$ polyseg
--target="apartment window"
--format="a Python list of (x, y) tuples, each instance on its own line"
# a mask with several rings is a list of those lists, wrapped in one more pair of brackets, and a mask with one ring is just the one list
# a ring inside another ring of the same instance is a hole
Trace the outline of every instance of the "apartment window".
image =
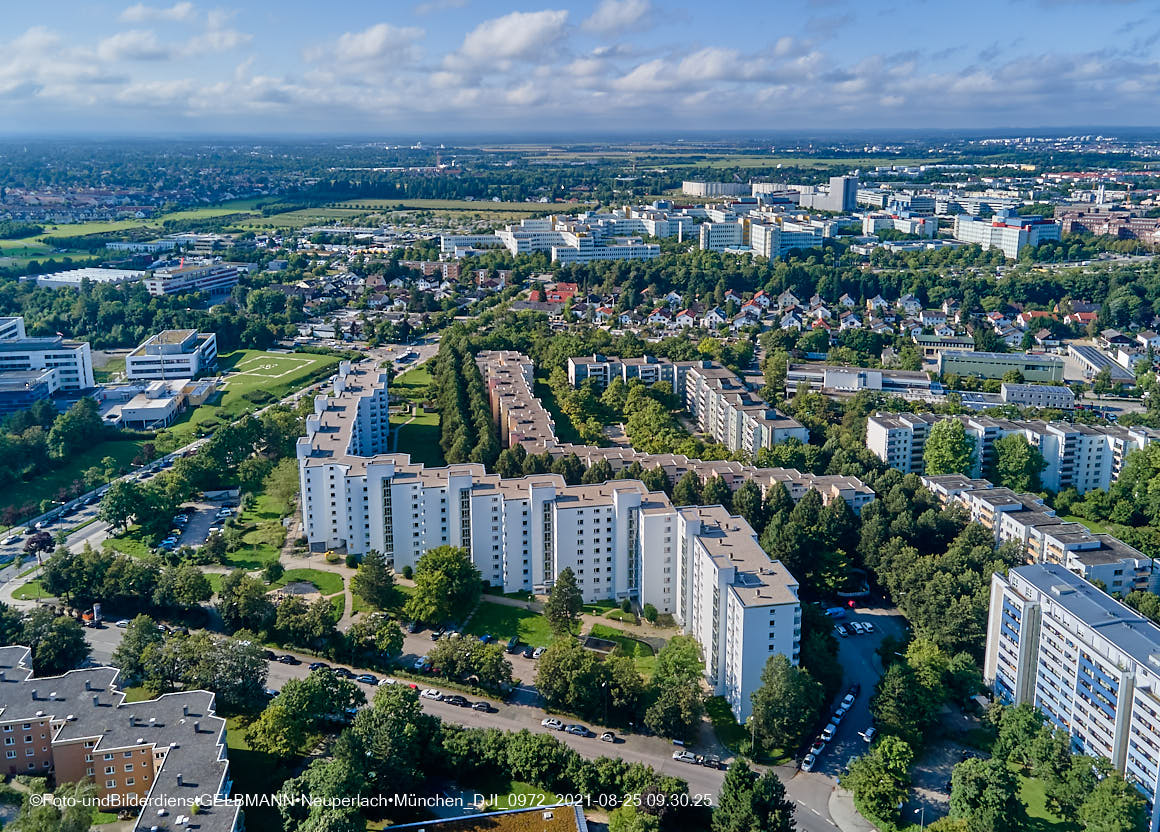
[(30, 735), (25, 735), (23, 739), (24, 739), (25, 744), (32, 743), (33, 739), (34, 738)]
[(5, 756), (9, 759), (13, 759), (17, 756), (15, 751), (8, 751)]
[(87, 768), (86, 771), (86, 776), (90, 776), (90, 777), (94, 775), (94, 770), (91, 768)]
[(131, 764), (125, 764), (124, 769), (125, 772), (129, 772), (133, 771), (133, 764), (129, 763)]
[(116, 784), (116, 780), (108, 779), (110, 780), (106, 780), (106, 788), (115, 788)]
[(115, 755), (111, 753), (106, 753), (104, 756), (104, 760), (109, 761), (113, 760), (115, 757)]
[(5, 745), (14, 745), (14, 738), (5, 738)]
[(106, 768), (105, 766), (105, 773), (106, 775), (110, 775), (115, 773), (115, 767), (111, 766), (107, 766)]
[(35, 754), (35, 749), (31, 748), (27, 748), (29, 749), (26, 749), (26, 757), (33, 757)]
[(135, 782), (134, 778), (131, 777), (126, 779), (125, 784), (127, 786), (132, 786), (136, 783)]
[(13, 731), (13, 726), (9, 725), (5, 725), (3, 729), (5, 733), (9, 733)]

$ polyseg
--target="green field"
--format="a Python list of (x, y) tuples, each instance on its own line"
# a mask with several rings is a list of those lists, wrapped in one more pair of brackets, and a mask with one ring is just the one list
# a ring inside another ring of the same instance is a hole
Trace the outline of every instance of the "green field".
[(281, 587), (293, 582), (306, 582), (314, 585), (322, 595), (330, 596), (343, 591), (344, 587), (343, 577), (337, 573), (310, 568), (288, 569), (279, 580), (271, 586), (275, 588)]
[[(127, 470), (132, 459), (137, 456), (145, 440), (133, 439), (106, 442), (72, 455), (62, 467), (12, 488), (7, 489), (0, 493), (0, 509), (13, 505), (18, 506), (33, 503), (38, 506), (42, 500), (57, 499), (60, 491), (82, 478), (82, 472), (91, 467), (99, 465), (104, 457), (112, 457), (116, 462), (116, 468)], [(38, 507), (32, 516), (40, 512)]]
[(1027, 811), (1029, 822), (1027, 829), (1031, 832), (1078, 832), (1079, 827), (1058, 817), (1047, 808), (1046, 801), (1045, 786), (1043, 781), (1017, 774), (1020, 787), (1019, 796)]
[[(231, 775), (234, 781), (232, 795), (252, 795), (268, 799), (270, 795), (276, 793), (284, 781), (298, 772), (300, 763), (298, 759), (286, 760), (273, 755), (251, 749), (245, 739), (246, 729), (251, 721), (250, 717), (232, 716), (227, 719), (226, 737)], [(276, 806), (256, 804), (245, 809), (246, 827), (256, 830), (281, 830), (283, 826), (281, 815)]]
[(513, 635), (518, 636), (521, 642), (536, 647), (547, 647), (555, 636), (545, 616), (531, 610), (490, 602), (485, 597), (465, 628), (465, 632), (474, 635), (491, 634), (503, 643)]
[(27, 582), (13, 591), (12, 597), (17, 600), (36, 600), (42, 598), (51, 597), (45, 591), (39, 579), (35, 579)]
[(272, 215), (267, 217), (255, 216), (237, 223), (236, 227), (242, 229), (252, 229), (269, 227), (280, 228), (300, 229), (307, 226), (328, 224), (334, 220), (345, 220), (367, 213), (361, 210), (333, 208), (309, 208)]
[[(252, 350), (239, 350), (219, 356), (219, 370), (225, 377), (224, 389), (220, 389), (207, 403), (187, 411), (168, 429), (168, 433), (175, 437), (179, 446), (277, 400), (330, 374), (339, 361), (339, 357), (301, 353), (277, 353)], [(257, 402), (246, 398), (246, 394), (257, 395), (263, 399)]]
[(393, 379), (390, 384), (390, 395), (416, 402), (422, 400), (433, 381), (426, 363), (409, 370)]
[(94, 378), (98, 384), (104, 383), (112, 381), (114, 375), (125, 372), (126, 360), (125, 356), (110, 356), (106, 362), (98, 368), (94, 365)]
[(152, 547), (142, 538), (140, 526), (132, 526), (120, 536), (108, 538), (102, 543), (102, 548), (112, 550), (133, 557), (143, 558), (152, 553)]
[(442, 467), (445, 463), (439, 442), (440, 436), (439, 413), (424, 413), (420, 410), (420, 415), (413, 417), (402, 415), (392, 415), (390, 419), (391, 429), (397, 433), (392, 446), (395, 452), (409, 454), (412, 462), (422, 464), (428, 467)]
[(595, 624), (588, 633), (590, 635), (617, 643), (619, 653), (633, 659), (637, 669), (646, 679), (650, 678), (655, 669), (656, 663), (655, 652), (650, 645), (633, 638), (625, 632), (600, 624)]

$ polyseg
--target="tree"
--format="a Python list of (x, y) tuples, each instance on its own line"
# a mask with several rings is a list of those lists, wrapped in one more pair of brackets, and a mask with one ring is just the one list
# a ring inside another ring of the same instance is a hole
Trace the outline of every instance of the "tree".
[(926, 473), (930, 475), (953, 474), (969, 474), (975, 463), (975, 444), (973, 438), (967, 435), (963, 422), (956, 418), (949, 418), (936, 423), (931, 429), (924, 447), (923, 455)]
[(1014, 774), (1001, 759), (988, 759), (970, 758), (955, 766), (952, 776), (952, 788), (950, 800), (950, 817), (965, 819), (971, 832), (1017, 832), (1026, 828), (1028, 823), (1025, 808), (1018, 795), (1018, 783)]
[(59, 675), (80, 665), (91, 654), (91, 649), (85, 639), (83, 628), (77, 620), (67, 616), (57, 616), (48, 609), (38, 608), (32, 612), (25, 621), (23, 636), (23, 644), (31, 649), (34, 670), (38, 676), (48, 676)]
[(227, 630), (231, 632), (241, 629), (259, 632), (269, 627), (274, 621), (274, 607), (266, 592), (266, 588), (263, 582), (247, 574), (244, 570), (235, 569), (223, 578), (218, 593), (217, 609)]
[(721, 505), (727, 510), (732, 510), (733, 494), (727, 483), (719, 475), (715, 475), (706, 482), (703, 489), (702, 500), (704, 505)]
[(843, 779), (843, 785), (853, 793), (855, 804), (859, 811), (871, 818), (892, 824), (898, 818), (898, 807), (906, 798), (909, 785), (909, 769), (914, 757), (912, 749), (903, 740), (893, 736), (884, 736), (870, 751), (854, 759), (849, 765), (847, 774)]
[(479, 570), (474, 565), (466, 549), (448, 546), (440, 546), (427, 551), (417, 562), (414, 573), (414, 590), (405, 605), (404, 612), (408, 618), (427, 624), (437, 624), (450, 620), (457, 615), (464, 616), (478, 604), (482, 590)]
[(396, 622), (384, 614), (371, 614), (357, 618), (351, 625), (346, 634), (348, 648), (354, 656), (377, 661), (389, 660), (401, 654), (405, 636)]
[(1030, 445), (1022, 433), (1013, 433), (1001, 437), (994, 441), (992, 459), (989, 470), (983, 474), (999, 486), (1009, 488), (1018, 492), (1035, 492), (1041, 488), (1040, 475), (1046, 466), (1046, 460), (1038, 449)]
[(140, 485), (136, 481), (120, 479), (112, 482), (107, 489), (101, 500), (98, 511), (98, 518), (117, 529), (125, 529), (141, 507), (143, 500), (143, 494)]
[(94, 819), (97, 796), (95, 785), (83, 781), (75, 783), (66, 783), (59, 785), (53, 795), (55, 800), (34, 803), (26, 798), (18, 815), (4, 828), (12, 832), (88, 832)]
[(760, 687), (752, 695), (752, 715), (754, 735), (768, 747), (792, 749), (797, 747), (816, 722), (824, 701), (822, 685), (813, 679), (805, 669), (792, 665), (784, 654), (775, 654), (769, 658), (762, 672)]
[(733, 510), (747, 521), (756, 533), (760, 535), (765, 525), (765, 518), (760, 487), (751, 480), (747, 479), (739, 487), (733, 495)]
[(672, 497), (673, 503), (679, 506), (690, 505), (698, 505), (702, 503), (701, 492), (701, 480), (695, 472), (691, 470), (684, 474), (674, 487)]
[(121, 641), (112, 654), (112, 662), (130, 680), (138, 680), (143, 677), (145, 670), (143, 658), (149, 648), (164, 641), (164, 636), (151, 617), (141, 614), (131, 620), (125, 629)]
[(1118, 773), (1110, 773), (1097, 782), (1079, 810), (1078, 816), (1083, 825), (1084, 832), (1142, 832), (1148, 828), (1148, 817), (1143, 796)]
[(684, 741), (691, 741), (694, 737), (703, 712), (703, 701), (699, 688), (687, 685), (656, 687), (657, 693), (655, 701), (647, 708), (644, 718), (645, 726), (658, 735)]
[(570, 567), (565, 567), (557, 576), (550, 591), (544, 610), (545, 615), (556, 633), (570, 633), (582, 608), (583, 594), (577, 583), (575, 575)]
[(353, 593), (380, 610), (392, 607), (396, 599), (396, 591), (393, 571), (389, 567), (383, 554), (375, 550), (370, 550), (364, 556), (351, 580), (350, 587)]
[(55, 543), (52, 535), (46, 531), (39, 531), (29, 535), (25, 542), (24, 549), (25, 554), (40, 556), (42, 553), (53, 550)]
[(153, 603), (158, 606), (180, 609), (189, 609), (209, 600), (213, 596), (212, 587), (206, 574), (194, 564), (186, 562), (168, 568), (162, 571), (153, 596)]
[(660, 821), (657, 816), (644, 812), (631, 803), (627, 803), (612, 812), (609, 817), (608, 832), (660, 832)]
[(291, 679), (284, 684), (282, 690), (269, 704), (258, 719), (248, 727), (245, 740), (255, 749), (285, 757), (300, 753), (309, 735), (327, 720), (344, 718), (350, 709), (365, 703), (365, 695), (354, 683), (325, 670), (316, 670), (304, 679)]
[(603, 705), (601, 684), (603, 677), (600, 658), (571, 639), (557, 639), (547, 649), (538, 662), (535, 683), (537, 689), (551, 706), (587, 716), (593, 716), (601, 712)]
[(734, 761), (726, 772), (719, 800), (712, 817), (712, 832), (791, 832), (794, 828), (794, 806), (786, 797), (784, 786), (772, 770), (760, 776), (751, 770), (745, 761)]

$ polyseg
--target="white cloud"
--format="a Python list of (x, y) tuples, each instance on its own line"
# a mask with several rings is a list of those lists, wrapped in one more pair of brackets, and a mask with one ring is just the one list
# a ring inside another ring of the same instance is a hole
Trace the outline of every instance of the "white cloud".
[(610, 33), (625, 29), (641, 21), (652, 9), (651, 0), (603, 0), (595, 11), (582, 25), (587, 30), (600, 33)]
[(135, 29), (118, 33), (102, 40), (97, 47), (97, 54), (106, 61), (126, 60), (159, 60), (170, 56), (170, 50), (159, 42), (155, 33), (151, 30)]
[(369, 61), (392, 57), (409, 56), (415, 43), (424, 37), (425, 33), (423, 29), (416, 27), (401, 27), (386, 23), (379, 23), (361, 31), (344, 33), (338, 39), (335, 46), (335, 54), (339, 59), (357, 61)]
[(162, 21), (185, 22), (192, 20), (195, 14), (194, 4), (190, 2), (178, 2), (169, 8), (150, 6), (144, 3), (138, 3), (128, 7), (121, 13), (120, 18), (123, 22), (137, 23), (153, 21)]
[(478, 63), (500, 59), (522, 58), (537, 55), (547, 58), (550, 47), (563, 35), (568, 15), (568, 10), (545, 10), (536, 12), (515, 12), (483, 22), (466, 35), (459, 51), (459, 57)]

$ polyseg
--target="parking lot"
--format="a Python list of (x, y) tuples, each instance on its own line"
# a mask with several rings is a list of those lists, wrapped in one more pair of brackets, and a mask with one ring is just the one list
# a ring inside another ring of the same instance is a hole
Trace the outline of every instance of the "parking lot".
[(184, 546), (197, 547), (204, 544), (211, 528), (221, 525), (225, 520), (218, 517), (218, 513), (224, 506), (236, 504), (236, 500), (228, 499), (213, 501), (201, 501), (190, 503), (182, 507), (181, 512), (189, 518), (179, 537), (177, 546)]

